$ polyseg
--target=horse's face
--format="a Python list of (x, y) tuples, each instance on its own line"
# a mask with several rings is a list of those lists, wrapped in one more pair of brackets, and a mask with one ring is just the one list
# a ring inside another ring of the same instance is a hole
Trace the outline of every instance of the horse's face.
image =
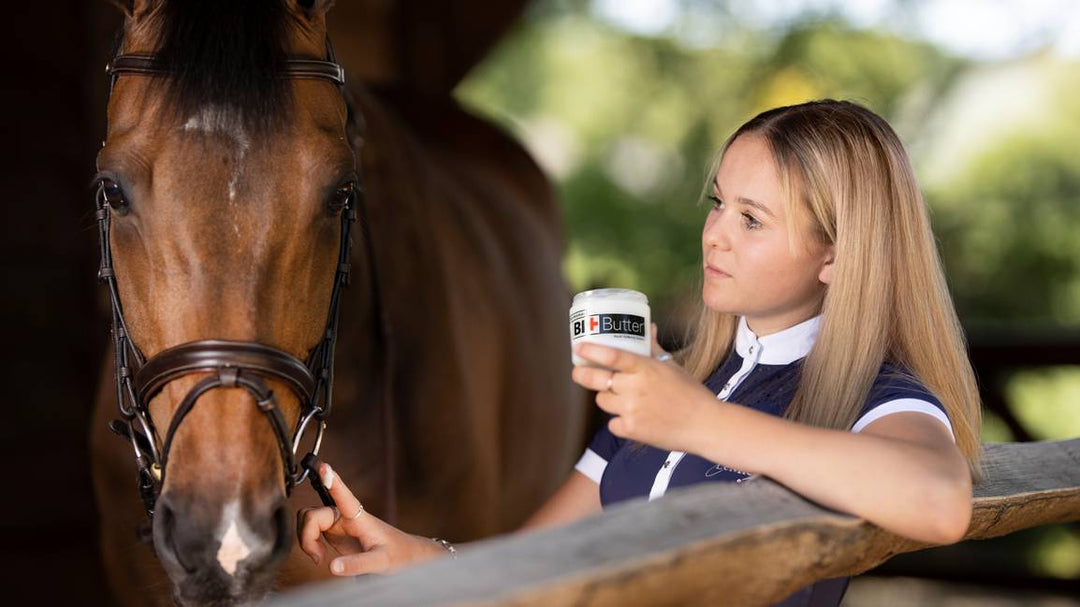
[[(133, 341), (147, 357), (175, 345), (199, 339), (225, 339), (270, 344), (303, 360), (323, 335), (337, 258), (344, 187), (356, 180), (354, 154), (346, 138), (347, 110), (337, 87), (323, 80), (288, 80), (291, 112), (273, 128), (253, 132), (232, 110), (211, 103), (179, 115), (167, 101), (168, 89), (158, 77), (120, 77), (110, 99), (108, 136), (98, 160), (99, 175), (122, 187), (126, 207), (112, 213), (111, 244), (121, 301)], [(204, 395), (179, 427), (172, 444), (154, 519), (154, 545), (182, 603), (198, 603), (251, 600), (267, 592), (275, 570), (291, 547), (291, 515), (286, 506), (282, 463), (273, 431), (249, 393), (240, 389), (213, 389)], [(291, 3), (286, 50), (293, 55), (324, 58), (325, 25), (321, 17)], [(170, 382), (148, 405), (153, 423), (162, 434), (180, 402), (203, 374), (192, 374)], [(157, 28), (136, 9), (126, 22), (124, 52), (155, 52)], [(268, 379), (291, 429), (299, 417), (299, 400), (286, 385)]]

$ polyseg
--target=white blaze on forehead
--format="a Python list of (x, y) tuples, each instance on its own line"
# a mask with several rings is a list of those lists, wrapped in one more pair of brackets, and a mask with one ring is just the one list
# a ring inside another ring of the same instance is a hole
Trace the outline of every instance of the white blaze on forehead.
[(246, 558), (251, 554), (251, 550), (243, 538), (238, 527), (236, 517), (240, 505), (234, 500), (226, 506), (222, 520), (222, 526), (227, 527), (224, 534), (220, 540), (220, 547), (217, 553), (216, 557), (223, 570), (231, 576), (235, 574), (238, 563)]
[(242, 173), (242, 166), (246, 153), (250, 146), (250, 139), (247, 132), (238, 118), (215, 106), (206, 106), (198, 113), (190, 117), (181, 128), (188, 132), (200, 132), (208, 134), (219, 134), (232, 139), (236, 147), (236, 159), (233, 172), (228, 184), (228, 197), (230, 201), (234, 201), (237, 191), (237, 186)]
[(213, 105), (209, 105), (190, 117), (181, 128), (185, 131), (196, 131), (211, 134), (220, 134), (232, 138), (242, 151), (246, 151), (250, 144), (250, 139), (247, 132), (244, 128), (241, 120), (226, 110)]

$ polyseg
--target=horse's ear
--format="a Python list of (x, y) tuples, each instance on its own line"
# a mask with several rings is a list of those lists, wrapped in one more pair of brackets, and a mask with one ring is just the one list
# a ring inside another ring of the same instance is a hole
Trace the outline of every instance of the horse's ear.
[(143, 14), (151, 10), (158, 4), (158, 0), (107, 0), (112, 4), (118, 8), (124, 13), (126, 17), (132, 17)]
[(324, 16), (334, 4), (334, 0), (295, 0), (296, 4), (299, 9), (309, 20), (318, 17)]

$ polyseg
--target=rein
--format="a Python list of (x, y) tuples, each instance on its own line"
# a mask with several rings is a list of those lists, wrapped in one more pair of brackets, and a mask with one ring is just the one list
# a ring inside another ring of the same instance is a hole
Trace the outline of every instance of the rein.
[[(102, 182), (95, 193), (101, 262), (97, 277), (108, 287), (111, 311), (117, 400), (121, 419), (110, 422), (110, 429), (130, 441), (136, 461), (138, 490), (150, 523), (164, 483), (169, 452), (177, 430), (203, 394), (215, 388), (240, 388), (249, 392), (271, 425), (282, 458), (286, 496), (305, 480), (310, 480), (325, 505), (334, 504), (317, 479), (318, 454), (331, 410), (335, 352), (342, 289), (350, 282), (351, 229), (358, 217), (369, 262), (369, 278), (383, 359), (383, 403), (387, 442), (386, 460), (388, 513), (392, 517), (396, 509), (391, 393), (393, 366), (390, 330), (382, 300), (364, 193), (358, 183), (341, 212), (339, 253), (323, 336), (304, 362), (273, 346), (255, 342), (206, 339), (179, 344), (146, 359), (131, 339), (122, 309), (111, 252), (110, 235), (110, 196)], [(169, 382), (193, 373), (209, 373), (188, 392), (173, 415), (163, 441), (153, 423), (147, 405)], [(337, 85), (345, 97), (344, 73), (327, 41), (328, 61), (288, 58), (282, 72), (282, 77), (324, 79)], [(106, 68), (110, 96), (120, 74), (169, 76), (171, 72), (160, 67), (154, 54), (117, 54)], [(282, 381), (300, 398), (301, 414), (291, 434), (272, 389), (266, 383), (267, 377)], [(313, 448), (298, 462), (299, 444), (312, 425), (315, 433)]]

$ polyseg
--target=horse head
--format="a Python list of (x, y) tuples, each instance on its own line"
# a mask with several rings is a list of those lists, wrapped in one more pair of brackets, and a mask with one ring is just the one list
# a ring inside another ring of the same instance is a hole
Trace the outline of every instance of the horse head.
[(99, 219), (103, 236), (103, 275), (113, 292), (120, 406), (149, 492), (154, 547), (173, 584), (174, 595), (183, 604), (224, 604), (254, 600), (269, 591), (275, 572), (292, 546), (292, 517), (285, 500), (294, 483), (303, 478), (287, 449), (313, 407), (329, 407), (325, 373), (328, 347), (331, 370), (337, 287), (348, 272), (348, 215), (358, 191), (355, 140), (349, 133), (349, 111), (339, 88), (327, 74), (326, 0), (197, 1), (135, 0), (124, 4), (126, 17), (110, 94), (107, 137), (98, 158)]

